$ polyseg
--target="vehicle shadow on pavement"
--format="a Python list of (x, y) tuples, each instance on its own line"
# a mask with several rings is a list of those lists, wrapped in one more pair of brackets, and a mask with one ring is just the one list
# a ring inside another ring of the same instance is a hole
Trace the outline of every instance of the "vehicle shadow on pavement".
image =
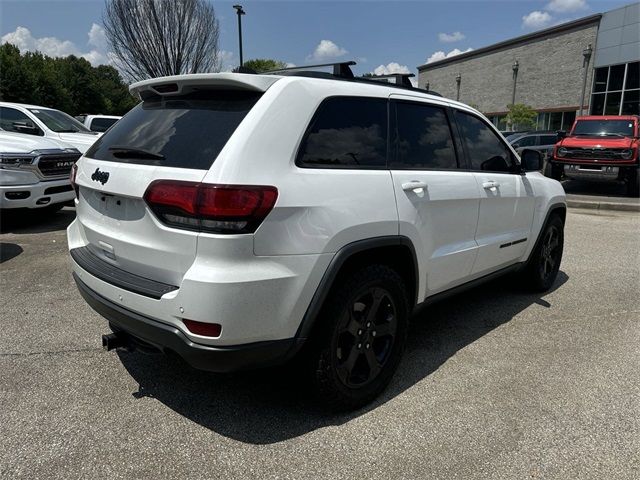
[(0, 264), (12, 259), (18, 256), (23, 252), (23, 248), (18, 245), (14, 243), (10, 243), (0, 242)]
[[(287, 440), (324, 427), (343, 424), (383, 405), (434, 372), (458, 351), (505, 323), (534, 303), (550, 308), (550, 304), (541, 297), (548, 295), (524, 293), (513, 288), (513, 278), (497, 280), (437, 304), (419, 309), (413, 317), (405, 356), (395, 377), (388, 389), (373, 403), (362, 409), (345, 414), (334, 414), (325, 410), (313, 400), (301, 381), (286, 368), (272, 369), (232, 375), (220, 375), (195, 370), (178, 360), (163, 356), (147, 356), (139, 353), (117, 352), (124, 366), (139, 385), (139, 390), (132, 393), (134, 397), (152, 397), (183, 416), (221, 435), (250, 444), (269, 444)], [(556, 290), (569, 279), (565, 272), (560, 272), (552, 290)]]
[(66, 229), (71, 222), (75, 219), (75, 207), (66, 207), (59, 211), (53, 212), (45, 209), (32, 211), (25, 210), (15, 211), (10, 210), (2, 213), (0, 217), (0, 233), (29, 234), (47, 233)]

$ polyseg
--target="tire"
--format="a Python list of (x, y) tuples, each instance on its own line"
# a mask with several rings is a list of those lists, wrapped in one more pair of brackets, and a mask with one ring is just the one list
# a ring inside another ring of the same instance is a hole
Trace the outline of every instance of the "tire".
[(527, 288), (534, 291), (541, 292), (549, 290), (555, 281), (559, 270), (562, 258), (564, 241), (564, 225), (561, 219), (558, 215), (552, 215), (546, 224), (541, 234), (539, 243), (535, 248), (522, 274), (523, 285)]
[(640, 197), (640, 173), (638, 169), (634, 169), (636, 170), (631, 171), (627, 178), (627, 192), (628, 196), (633, 197)]
[(389, 383), (400, 361), (405, 345), (409, 307), (406, 288), (400, 275), (391, 268), (381, 265), (370, 265), (359, 270), (340, 281), (329, 295), (320, 315), (318, 328), (310, 340), (311, 345), (308, 357), (308, 365), (316, 397), (322, 404), (335, 411), (353, 410), (370, 402), (380, 394)]

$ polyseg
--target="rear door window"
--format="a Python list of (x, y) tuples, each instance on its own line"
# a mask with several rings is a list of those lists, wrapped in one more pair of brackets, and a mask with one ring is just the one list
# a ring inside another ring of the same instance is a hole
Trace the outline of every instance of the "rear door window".
[(444, 108), (425, 104), (399, 101), (394, 103), (396, 118), (395, 147), (396, 155), (391, 164), (392, 168), (421, 169), (437, 169), (444, 170), (458, 168), (450, 127)]
[(260, 98), (261, 94), (254, 92), (222, 91), (194, 92), (183, 96), (153, 97), (142, 102), (116, 123), (85, 153), (87, 157), (108, 161), (139, 164), (148, 164), (171, 167), (197, 169), (209, 169), (222, 149), (243, 119)]
[(550, 145), (554, 145), (557, 141), (557, 135), (541, 135), (540, 138), (540, 145), (545, 146)]
[(353, 97), (330, 97), (321, 104), (311, 122), (303, 140), (297, 159), (297, 165), (303, 167), (328, 168), (386, 168), (387, 142), (387, 100), (383, 98)]

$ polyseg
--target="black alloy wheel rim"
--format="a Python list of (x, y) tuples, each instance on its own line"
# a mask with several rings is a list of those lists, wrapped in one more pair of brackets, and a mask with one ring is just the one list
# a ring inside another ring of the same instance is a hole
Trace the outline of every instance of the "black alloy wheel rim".
[(335, 345), (335, 364), (338, 376), (341, 382), (348, 387), (361, 387), (367, 385), (377, 377), (388, 362), (391, 356), (397, 331), (397, 310), (391, 295), (384, 289), (380, 287), (371, 287), (354, 298), (344, 312), (338, 327)]
[(553, 274), (557, 268), (559, 263), (560, 249), (560, 233), (557, 227), (551, 226), (545, 235), (542, 245), (540, 261), (540, 274), (545, 281), (547, 279)]

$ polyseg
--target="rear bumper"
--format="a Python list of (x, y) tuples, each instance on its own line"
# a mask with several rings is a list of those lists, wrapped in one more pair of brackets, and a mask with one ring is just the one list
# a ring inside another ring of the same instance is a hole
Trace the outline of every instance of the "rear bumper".
[(294, 355), (303, 344), (303, 340), (294, 338), (231, 346), (215, 347), (196, 343), (187, 338), (178, 328), (128, 310), (106, 299), (88, 287), (74, 272), (73, 277), (83, 298), (94, 310), (108, 320), (113, 327), (137, 339), (152, 345), (164, 353), (173, 352), (183, 358), (188, 364), (197, 369), (216, 372), (227, 372), (252, 369), (271, 366), (284, 363)]

